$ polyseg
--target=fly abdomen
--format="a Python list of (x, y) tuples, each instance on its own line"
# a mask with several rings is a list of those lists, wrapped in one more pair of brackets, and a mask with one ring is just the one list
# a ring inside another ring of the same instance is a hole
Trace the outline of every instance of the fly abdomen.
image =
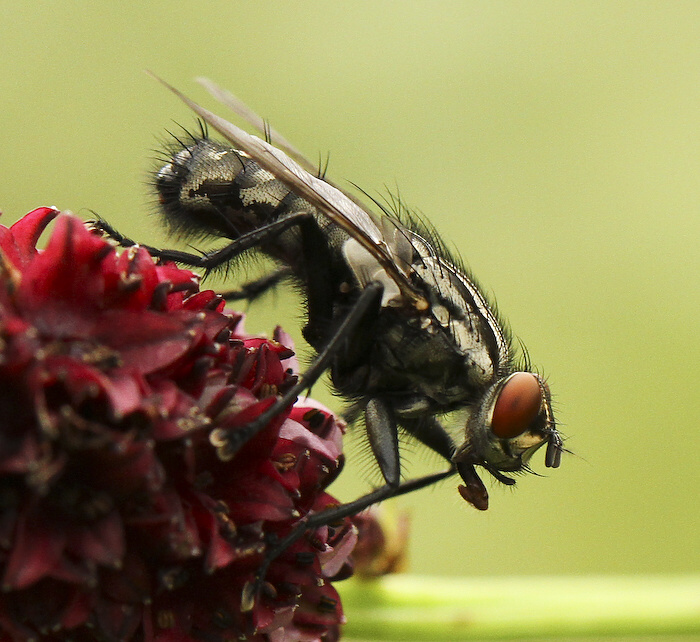
[[(299, 212), (314, 212), (313, 207), (288, 189), (285, 185), (246, 154), (207, 138), (193, 138), (191, 144), (172, 151), (171, 159), (156, 174), (154, 184), (162, 210), (163, 217), (172, 233), (192, 238), (223, 237), (234, 239), (272, 223), (281, 215)], [(259, 250), (287, 263), (300, 252), (298, 234), (291, 230), (260, 244)]]

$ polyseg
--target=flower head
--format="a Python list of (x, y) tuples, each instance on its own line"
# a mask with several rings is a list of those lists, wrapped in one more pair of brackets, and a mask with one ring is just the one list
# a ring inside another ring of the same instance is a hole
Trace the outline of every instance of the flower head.
[[(319, 404), (305, 399), (275, 418), (232, 457), (221, 458), (212, 435), (217, 431), (236, 431), (260, 415), (295, 381), (292, 352), (280, 330), (272, 340), (243, 335), (240, 316), (224, 312), (224, 302), (211, 291), (199, 291), (197, 275), (168, 263), (158, 265), (142, 247), (120, 252), (73, 216), (41, 207), (8, 228), (0, 226), (0, 577), (0, 640), (117, 640), (170, 641), (251, 639), (274, 641), (333, 639), (343, 618), (339, 598), (328, 579), (349, 574), (348, 558), (357, 536), (350, 519), (308, 533), (272, 562), (252, 612), (241, 612), (241, 598), (272, 544), (289, 533), (304, 515), (338, 503), (324, 491), (339, 472), (344, 424)], [(54, 218), (56, 222), (45, 250), (35, 248), (41, 234)]]

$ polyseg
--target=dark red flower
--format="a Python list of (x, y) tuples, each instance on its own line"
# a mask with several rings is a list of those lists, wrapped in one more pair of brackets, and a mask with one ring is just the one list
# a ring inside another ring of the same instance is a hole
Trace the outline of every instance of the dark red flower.
[[(344, 424), (316, 402), (301, 399), (234, 454), (217, 447), (220, 434), (243, 427), (262, 413), (295, 381), (293, 356), (281, 331), (271, 340), (243, 335), (239, 316), (224, 313), (224, 302), (211, 291), (199, 291), (197, 276), (172, 264), (156, 264), (143, 248), (120, 252), (76, 218), (51, 208), (39, 208), (9, 228), (0, 226), (0, 599), (0, 641), (39, 640), (174, 641), (242, 639), (280, 641), (335, 639), (343, 616), (339, 598), (328, 579), (349, 575), (348, 557), (358, 534), (350, 520), (308, 533), (272, 562), (252, 611), (241, 612), (241, 600), (272, 543), (285, 536), (307, 514), (338, 503), (324, 491), (341, 469)], [(56, 223), (45, 250), (36, 250), (37, 240), (53, 218)]]

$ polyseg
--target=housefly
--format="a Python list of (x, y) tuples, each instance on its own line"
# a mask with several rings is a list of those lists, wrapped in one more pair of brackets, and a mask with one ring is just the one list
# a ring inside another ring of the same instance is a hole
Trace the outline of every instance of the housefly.
[[(154, 179), (165, 222), (176, 234), (192, 237), (213, 236), (228, 240), (221, 249), (200, 255), (170, 250), (155, 250), (156, 255), (210, 271), (252, 248), (274, 259), (278, 270), (248, 287), (249, 296), (286, 278), (294, 279), (304, 292), (308, 314), (303, 336), (318, 353), (310, 368), (269, 410), (244, 428), (230, 433), (213, 431), (212, 440), (223, 458), (229, 457), (328, 369), (334, 388), (350, 402), (349, 419), (363, 419), (371, 448), (383, 476), (383, 484), (365, 496), (311, 517), (306, 527), (356, 513), (371, 504), (458, 474), (463, 482), (458, 488), (463, 498), (479, 510), (488, 509), (488, 493), (475, 468), (480, 467), (504, 484), (516, 483), (508, 474), (526, 471), (533, 453), (545, 445), (545, 466), (559, 467), (563, 443), (555, 425), (549, 388), (544, 378), (526, 365), (517, 366), (508, 331), (479, 287), (458, 260), (451, 258), (437, 235), (409, 215), (377, 214), (321, 176), (287, 141), (264, 125), (235, 98), (207, 81), (202, 81), (212, 94), (267, 134), (265, 140), (253, 136), (168, 87), (226, 141), (216, 142), (203, 126), (201, 134), (178, 144)], [(401, 481), (399, 430), (404, 431), (443, 457), (450, 466), (444, 471), (409, 481)], [(443, 426), (441, 417), (458, 410), (467, 417), (459, 441)]]

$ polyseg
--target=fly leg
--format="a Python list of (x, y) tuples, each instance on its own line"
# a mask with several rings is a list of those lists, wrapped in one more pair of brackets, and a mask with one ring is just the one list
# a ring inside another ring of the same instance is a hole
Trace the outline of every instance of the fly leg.
[[(402, 419), (402, 426), (412, 435), (428, 447), (445, 458), (453, 466), (452, 470), (458, 473), (464, 482), (464, 485), (459, 485), (458, 490), (463, 499), (479, 510), (488, 510), (488, 492), (483, 482), (477, 474), (473, 463), (465, 461), (453, 462), (452, 457), (456, 449), (455, 445), (451, 437), (435, 417), (428, 416), (419, 420), (410, 420)], [(509, 479), (506, 483), (513, 483)]]
[(200, 254), (186, 252), (175, 250), (161, 249), (146, 245), (139, 244), (119, 232), (104, 220), (98, 219), (91, 222), (92, 227), (103, 232), (122, 247), (130, 247), (138, 245), (146, 249), (153, 257), (166, 261), (173, 261), (190, 267), (203, 269), (208, 272), (227, 263), (240, 254), (251, 248), (255, 247), (293, 227), (297, 226), (313, 217), (310, 212), (301, 211), (281, 215), (274, 221), (242, 235), (220, 249)]
[(227, 301), (245, 300), (251, 302), (268, 291), (276, 287), (280, 283), (293, 275), (292, 269), (288, 267), (281, 267), (255, 280), (244, 284), (239, 289), (221, 292), (219, 293), (221, 297)]
[(350, 312), (344, 319), (324, 348), (318, 354), (311, 365), (299, 378), (298, 382), (253, 421), (235, 430), (226, 430), (216, 429), (212, 432), (211, 439), (219, 449), (219, 455), (226, 460), (233, 457), (238, 450), (259, 432), (272, 420), (294, 402), (299, 395), (314, 384), (327, 369), (336, 356), (338, 350), (368, 313), (374, 313), (381, 299), (383, 288), (381, 284), (372, 282), (366, 286)]
[(255, 579), (244, 587), (241, 605), (241, 610), (245, 612), (253, 609), (268, 570), (272, 562), (290, 546), (308, 531), (333, 523), (358, 513), (378, 502), (429, 486), (454, 474), (456, 470), (451, 469), (405, 482), (395, 486), (387, 484), (353, 501), (306, 516), (283, 538), (275, 543), (267, 552), (265, 558), (258, 568)]
[[(447, 470), (400, 483), (400, 463), (398, 445), (398, 431), (396, 422), (387, 404), (376, 398), (369, 401), (365, 411), (366, 425), (372, 449), (385, 479), (386, 483), (356, 500), (306, 516), (283, 538), (275, 543), (267, 552), (265, 558), (256, 572), (255, 580), (245, 587), (242, 598), (242, 611), (249, 611), (253, 608), (270, 564), (291, 545), (308, 531), (324, 525), (328, 525), (358, 513), (375, 503), (429, 486), (456, 473), (457, 469), (453, 464)], [(452, 441), (441, 427), (440, 430), (447, 440)]]

